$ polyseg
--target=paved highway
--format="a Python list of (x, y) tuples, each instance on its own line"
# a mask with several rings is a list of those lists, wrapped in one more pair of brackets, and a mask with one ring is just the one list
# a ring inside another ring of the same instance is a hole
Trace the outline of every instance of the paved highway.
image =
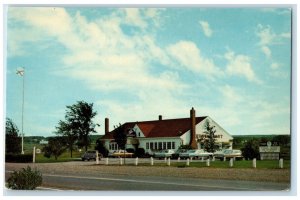
[[(75, 174), (71, 175), (57, 174), (43, 174), (43, 186), (45, 187), (66, 190), (110, 191), (272, 191), (285, 190), (289, 187), (287, 183), (261, 182), (228, 180), (202, 179), (171, 177), (143, 176), (133, 176), (106, 174), (102, 174), (94, 177)], [(6, 171), (6, 177), (9, 177), (9, 171)]]

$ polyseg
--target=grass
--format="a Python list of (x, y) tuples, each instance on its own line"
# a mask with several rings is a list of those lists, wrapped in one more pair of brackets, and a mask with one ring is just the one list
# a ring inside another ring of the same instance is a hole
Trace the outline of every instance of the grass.
[(59, 162), (63, 162), (76, 161), (81, 160), (81, 154), (84, 152), (73, 152), (73, 156), (71, 159), (70, 152), (64, 152), (63, 154), (59, 156), (57, 160), (55, 160), (55, 158), (53, 156), (49, 158), (46, 157), (45, 158), (43, 153), (37, 154), (36, 155), (36, 163), (48, 163)]
[[(256, 168), (261, 169), (279, 169), (279, 161), (275, 160), (266, 160), (260, 161), (262, 160), (257, 160), (256, 164)], [(230, 168), (233, 168), (253, 168), (252, 163), (252, 159), (251, 161), (244, 160), (246, 161), (236, 161), (233, 163), (233, 167)], [(229, 161), (213, 161), (215, 162), (210, 162), (210, 168), (229, 168)], [(206, 164), (206, 162), (190, 162), (190, 167), (207, 167)], [(285, 162), (284, 160), (283, 167), (286, 168), (290, 168), (290, 162), (291, 161), (287, 160)], [(185, 166), (185, 163), (174, 163), (174, 166), (181, 167)]]
[[(53, 157), (48, 158), (44, 157), (44, 153), (36, 154), (36, 163), (48, 163), (59, 162), (63, 162), (76, 161), (81, 160), (81, 156), (85, 151), (83, 148), (81, 152), (79, 152), (74, 150), (73, 152), (73, 156), (71, 159), (70, 153), (67, 149), (63, 154), (59, 156), (57, 160)], [(42, 150), (45, 145), (43, 145), (35, 143), (24, 143), (24, 153), (27, 154), (31, 154), (33, 153), (33, 149), (35, 146), (37, 150), (38, 149)], [(95, 148), (95, 144), (93, 143), (92, 143), (89, 148), (89, 150)]]
[[(206, 166), (206, 162), (190, 162), (190, 166), (186, 166), (186, 163), (184, 162), (171, 161), (171, 167), (186, 168), (186, 167), (203, 168), (234, 168), (238, 169), (245, 168), (253, 168), (252, 165), (252, 161), (246, 161), (241, 160), (243, 161), (234, 161), (233, 167), (229, 167), (229, 161), (223, 162), (225, 161), (218, 161), (210, 162), (210, 166), (208, 167)], [(279, 169), (279, 161), (277, 160), (266, 160), (260, 161), (262, 160), (257, 160), (256, 167), (258, 169)], [(290, 168), (290, 160), (284, 160), (283, 166), (285, 170)], [(168, 167), (166, 163), (155, 163), (155, 160), (153, 166)], [(150, 162), (149, 164), (142, 163), (144, 164), (139, 164), (139, 166), (150, 166)], [(127, 163), (129, 164), (125, 164), (128, 166), (135, 165), (132, 163)]]

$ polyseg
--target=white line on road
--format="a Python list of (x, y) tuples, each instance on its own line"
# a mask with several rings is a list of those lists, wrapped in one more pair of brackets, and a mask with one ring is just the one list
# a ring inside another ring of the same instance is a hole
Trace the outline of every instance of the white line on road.
[[(129, 179), (111, 178), (90, 177), (74, 176), (58, 175), (48, 174), (43, 174), (43, 176), (55, 177), (68, 178), (86, 179), (95, 180), (105, 180), (109, 181), (128, 182), (140, 183), (155, 184), (171, 185), (182, 186), (199, 187), (216, 188), (221, 189), (225, 189), (238, 190), (236, 189), (245, 190), (254, 190), (250, 188), (246, 188), (238, 187), (240, 188), (235, 187), (223, 186), (211, 186), (203, 184), (194, 184), (176, 183), (169, 182), (151, 181), (139, 180)], [(260, 190), (256, 188), (255, 190)], [(263, 189), (260, 191), (264, 191)]]

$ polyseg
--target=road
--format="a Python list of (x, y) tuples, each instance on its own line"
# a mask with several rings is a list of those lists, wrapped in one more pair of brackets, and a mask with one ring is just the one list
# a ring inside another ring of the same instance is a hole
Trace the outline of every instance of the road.
[[(95, 161), (86, 162), (78, 161), (74, 162), (30, 164), (20, 163), (6, 163), (5, 168), (5, 178), (7, 179), (12, 171), (20, 169), (28, 165), (41, 171), (43, 175), (43, 187), (56, 189), (67, 190), (108, 191), (275, 191), (288, 190), (289, 186), (289, 182), (285, 181), (276, 181), (275, 177), (287, 176), (289, 171), (283, 170), (263, 170), (241, 169), (224, 169), (202, 168), (185, 168), (167, 167), (125, 166), (118, 166), (119, 159), (111, 159), (109, 163), (116, 163), (116, 165), (106, 166), (103, 159), (100, 165), (95, 165)], [(126, 163), (134, 163), (134, 159), (128, 159)], [(149, 162), (149, 159), (145, 159), (140, 162)], [(156, 160), (155, 162), (165, 162)]]
[[(145, 176), (132, 176), (122, 175), (104, 174), (97, 176), (86, 176), (75, 174), (71, 175), (57, 174), (43, 174), (43, 186), (49, 188), (54, 188), (64, 190), (84, 190), (107, 191), (272, 191), (285, 190), (289, 187), (288, 183), (261, 182), (251, 181), (223, 180), (191, 178), (169, 177)], [(6, 177), (9, 177), (10, 171), (6, 171)]]
[(287, 184), (254, 182), (246, 181), (213, 180), (209, 179), (192, 179), (190, 178), (186, 179), (170, 177), (130, 177), (122, 176), (96, 177), (75, 176), (54, 175), (46, 174), (43, 176), (46, 184), (48, 187), (54, 186), (57, 188), (77, 190), (95, 190), (99, 191), (101, 190), (108, 191), (112, 190), (123, 191), (229, 191), (252, 191), (285, 190), (288, 186)]

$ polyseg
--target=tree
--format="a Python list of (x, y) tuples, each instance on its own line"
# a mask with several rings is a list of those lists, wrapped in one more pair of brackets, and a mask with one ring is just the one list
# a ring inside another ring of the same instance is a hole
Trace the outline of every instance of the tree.
[(6, 131), (5, 145), (6, 143), (5, 149), (6, 153), (20, 153), (21, 151), (21, 137), (19, 137), (19, 131), (17, 127), (13, 121), (9, 118), (6, 118), (6, 126), (5, 133)]
[(114, 126), (115, 130), (114, 129), (113, 136), (115, 141), (118, 145), (120, 149), (124, 149), (124, 151), (126, 146), (127, 140), (127, 134), (125, 128), (120, 123), (119, 126)]
[(273, 143), (276, 143), (281, 146), (288, 146), (290, 144), (291, 140), (290, 135), (276, 135), (278, 136), (274, 136), (274, 138), (272, 140)]
[(55, 158), (55, 160), (65, 151), (66, 147), (66, 142), (63, 137), (52, 137), (48, 139), (48, 145), (47, 145), (43, 148), (44, 156), (48, 158), (50, 158), (52, 156), (56, 157)]
[(60, 120), (58, 126), (56, 128), (56, 134), (62, 136), (66, 141), (65, 146), (66, 144), (66, 148), (70, 150), (71, 157), (72, 159), (72, 155), (74, 148), (74, 146), (78, 138), (78, 135), (77, 130), (72, 129), (72, 126), (71, 126), (65, 122)]
[(95, 127), (100, 125), (93, 123), (92, 119), (96, 116), (97, 112), (93, 110), (93, 105), (92, 103), (90, 104), (83, 101), (78, 101), (77, 103), (70, 106), (66, 106), (66, 110), (65, 121), (60, 121), (58, 127), (56, 127), (57, 131), (57, 134), (65, 136), (70, 139), (68, 142), (68, 147), (72, 153), (73, 147), (73, 146), (77, 141), (77, 145), (81, 147), (85, 147), (86, 152), (90, 143), (90, 139), (89, 135), (96, 132)]
[(259, 141), (254, 139), (252, 139), (250, 140), (245, 143), (243, 148), (241, 148), (242, 154), (245, 159), (249, 159), (258, 158), (259, 156)]
[(216, 134), (215, 126), (211, 126), (209, 120), (206, 120), (205, 123), (204, 128), (204, 132), (202, 132), (206, 134), (206, 137), (204, 139), (204, 149), (208, 152), (212, 152), (213, 154), (216, 150), (215, 149), (215, 140), (216, 140), (214, 136), (215, 132)]
[(99, 139), (97, 139), (96, 143), (95, 150), (98, 150), (99, 154), (100, 153), (105, 157), (107, 157), (109, 152), (103, 144), (103, 142)]

